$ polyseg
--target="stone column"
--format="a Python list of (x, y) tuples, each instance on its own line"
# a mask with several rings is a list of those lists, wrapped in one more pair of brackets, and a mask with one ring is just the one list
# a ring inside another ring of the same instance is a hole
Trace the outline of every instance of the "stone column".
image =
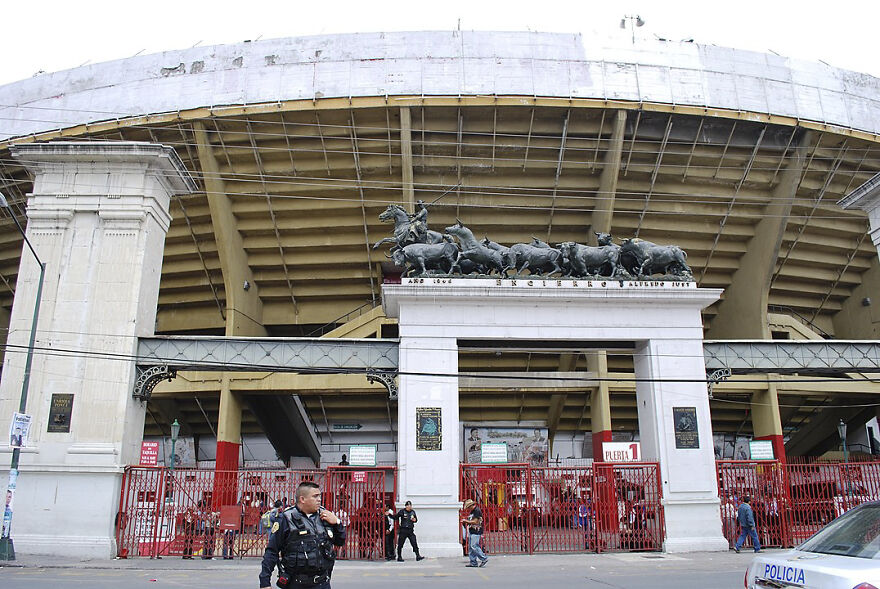
[[(637, 347), (634, 358), (639, 426), (642, 453), (646, 461), (658, 461), (660, 465), (667, 536), (664, 545), (665, 552), (716, 551), (729, 549), (727, 541), (722, 535), (710, 411), (705, 376), (705, 368), (698, 308), (694, 310), (692, 338), (683, 333), (673, 338), (654, 339), (642, 342)], [(689, 413), (695, 417), (696, 439), (689, 432), (676, 432), (688, 426), (681, 419)]]
[[(461, 556), (461, 547), (457, 539), (457, 517), (461, 504), (459, 496), (460, 428), (459, 420), (458, 353), (456, 338), (411, 337), (407, 330), (400, 329), (400, 371), (398, 405), (398, 508), (402, 508), (407, 500), (411, 501), (418, 517), (415, 531), (423, 555), (442, 557)], [(417, 412), (418, 408), (439, 408), (441, 412), (441, 428), (442, 444), (440, 450), (420, 450), (417, 446)]]
[(595, 462), (602, 462), (604, 458), (602, 443), (612, 441), (610, 394), (609, 384), (607, 380), (608, 371), (607, 366), (607, 354), (603, 351), (598, 352), (590, 352), (586, 353), (588, 370), (595, 373), (600, 380), (591, 398), (590, 407), (592, 438), (593, 458)]
[[(170, 223), (169, 204), (171, 194), (192, 192), (197, 188), (172, 148), (146, 143), (59, 142), (15, 146), (11, 153), (35, 175), (34, 188), (27, 205), (27, 236), (47, 267), (27, 407), (33, 418), (29, 447), (22, 452), (12, 531), (18, 553), (61, 554), (71, 557), (107, 558), (116, 554), (114, 520), (118, 508), (122, 467), (138, 461), (146, 406), (131, 396), (136, 372), (131, 357), (136, 353), (138, 336), (153, 335), (165, 236)], [(9, 426), (9, 418), (18, 406), (39, 268), (28, 251), (23, 251), (10, 325), (9, 344), (20, 347), (7, 351), (0, 388), (0, 431)], [(48, 418), (53, 394), (73, 394), (69, 432), (47, 432)], [(0, 461), (9, 464), (9, 447), (0, 445)]]

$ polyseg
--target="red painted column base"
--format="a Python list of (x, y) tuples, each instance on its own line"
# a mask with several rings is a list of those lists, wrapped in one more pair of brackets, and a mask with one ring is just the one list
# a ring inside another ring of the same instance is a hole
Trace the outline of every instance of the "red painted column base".
[(594, 462), (604, 462), (604, 457), (602, 447), (603, 442), (612, 442), (612, 434), (611, 430), (604, 430), (606, 431), (594, 432), (592, 433), (593, 455)]
[(216, 451), (215, 473), (213, 491), (213, 509), (218, 512), (221, 506), (237, 504), (237, 490), (240, 444), (218, 440)]
[(775, 458), (782, 462), (786, 462), (786, 456), (783, 437), (780, 433), (780, 435), (771, 435), (755, 437), (754, 439), (759, 441), (766, 440), (771, 441)]

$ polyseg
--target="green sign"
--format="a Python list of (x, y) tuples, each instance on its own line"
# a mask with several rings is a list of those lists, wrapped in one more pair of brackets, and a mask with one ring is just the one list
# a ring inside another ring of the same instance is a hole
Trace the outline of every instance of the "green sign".
[(345, 424), (336, 423), (332, 425), (332, 429), (337, 430), (359, 430), (363, 427), (361, 423)]

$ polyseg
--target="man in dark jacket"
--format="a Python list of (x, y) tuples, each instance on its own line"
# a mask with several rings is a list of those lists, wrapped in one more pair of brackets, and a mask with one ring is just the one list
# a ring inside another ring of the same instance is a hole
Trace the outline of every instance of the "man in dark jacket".
[(395, 560), (395, 517), (393, 507), (389, 506), (384, 515), (384, 528), (385, 550), (385, 560), (390, 561)]
[(402, 550), (405, 540), (408, 538), (418, 561), (424, 558), (420, 554), (416, 537), (414, 533), (414, 524), (418, 521), (415, 510), (413, 510), (411, 501), (406, 501), (404, 509), (399, 510), (395, 517), (399, 522), (399, 526), (397, 548), (397, 561), (402, 562)]
[(298, 486), (296, 492), (296, 506), (285, 510), (277, 521), (273, 522), (267, 547), (264, 554), (259, 580), (261, 589), (269, 589), (271, 585), (271, 573), (280, 557), (284, 572), (279, 578), (279, 585), (296, 588), (330, 589), (330, 579), (336, 555), (334, 548), (344, 544), (346, 532), (339, 518), (333, 513), (321, 507), (321, 494), (318, 484), (306, 480)]
[(745, 496), (742, 503), (739, 507), (737, 513), (737, 520), (741, 528), (741, 533), (734, 547), (735, 552), (739, 553), (742, 546), (747, 536), (751, 537), (755, 553), (760, 552), (760, 543), (755, 528), (756, 527), (753, 510), (749, 504), (750, 500), (750, 496)]

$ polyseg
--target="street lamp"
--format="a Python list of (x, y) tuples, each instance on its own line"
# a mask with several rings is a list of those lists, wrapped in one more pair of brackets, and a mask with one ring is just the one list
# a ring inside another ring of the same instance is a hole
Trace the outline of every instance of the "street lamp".
[[(20, 397), (19, 413), (25, 414), (34, 348), (37, 325), (46, 266), (40, 259), (27, 237), (25, 232), (4, 196), (0, 193), (0, 207), (7, 209), (23, 239), (35, 258), (40, 267), (40, 273), (34, 307), (30, 337), (27, 353)], [(12, 510), (15, 490), (17, 481), (20, 456), (20, 448), (16, 446), (13, 450), (6, 496), (6, 509), (4, 513), (2, 531), (0, 535), (0, 560), (15, 560), (13, 540), (11, 536)]]
[(172, 492), (167, 499), (172, 498), (173, 492), (173, 478), (176, 459), (175, 448), (181, 426), (176, 418), (170, 426), (171, 430), (171, 440), (172, 444), (171, 461), (170, 469), (171, 489)]

